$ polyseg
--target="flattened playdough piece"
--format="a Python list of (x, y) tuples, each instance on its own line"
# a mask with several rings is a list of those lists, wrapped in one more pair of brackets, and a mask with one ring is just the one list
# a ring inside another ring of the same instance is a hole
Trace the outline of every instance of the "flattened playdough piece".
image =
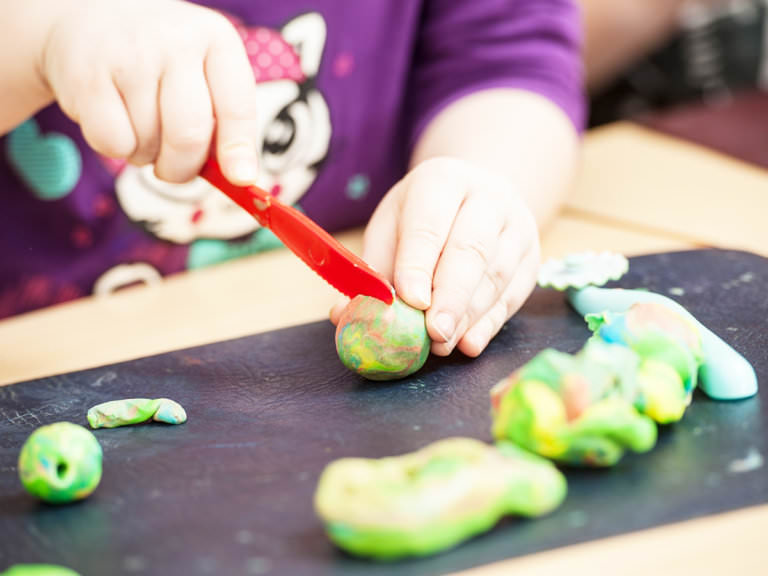
[(391, 306), (372, 297), (357, 296), (345, 308), (337, 326), (335, 340), (338, 355), (345, 366), (370, 380), (390, 380), (402, 378), (415, 372), (422, 367), (427, 358), (431, 342), (426, 329), (424, 313), (407, 305), (397, 297)]
[(75, 572), (67, 568), (60, 566), (44, 564), (17, 564), (9, 568), (4, 572), (0, 573), (0, 576), (80, 576)]
[(171, 424), (182, 424), (188, 419), (183, 407), (175, 401), (166, 398), (156, 399), (139, 399), (126, 399), (112, 401), (100, 404), (89, 409), (87, 416), (88, 422), (92, 428), (111, 428), (139, 423), (151, 420)]
[(21, 481), (28, 492), (44, 501), (52, 503), (64, 503), (82, 499), (90, 495), (99, 484), (102, 473), (102, 449), (94, 435), (84, 427), (68, 422), (60, 422), (39, 428), (26, 440), (19, 455), (18, 468)]
[(583, 315), (608, 311), (615, 313), (625, 312), (634, 304), (640, 302), (656, 302), (669, 307), (697, 326), (701, 337), (703, 363), (699, 371), (701, 389), (711, 398), (721, 400), (733, 400), (751, 397), (757, 393), (758, 385), (755, 370), (745, 358), (719, 337), (703, 325), (681, 305), (663, 295), (643, 290), (607, 289), (592, 286), (579, 290), (568, 291), (568, 298), (575, 309)]
[(451, 438), (437, 442), (411, 454), (380, 459), (347, 458), (330, 463), (321, 475), (315, 497), (316, 512), (324, 522), (330, 539), (343, 549), (355, 555), (380, 559), (430, 555), (454, 546), (493, 527), (501, 517), (512, 513), (531, 517), (545, 514), (558, 507), (565, 498), (567, 486), (564, 476), (549, 462), (524, 451), (509, 443), (501, 443), (495, 447), (467, 438)]

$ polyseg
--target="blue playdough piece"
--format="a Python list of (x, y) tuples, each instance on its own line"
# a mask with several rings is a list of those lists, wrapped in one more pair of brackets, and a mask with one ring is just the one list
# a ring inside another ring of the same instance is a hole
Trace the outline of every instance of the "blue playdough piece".
[(700, 330), (704, 363), (699, 371), (700, 387), (709, 397), (719, 400), (736, 400), (751, 397), (757, 393), (758, 385), (755, 370), (745, 358), (719, 337), (703, 325), (683, 307), (675, 301), (660, 294), (642, 290), (600, 288), (595, 286), (589, 286), (578, 290), (568, 289), (568, 298), (573, 307), (582, 315), (605, 312), (620, 313), (626, 312), (633, 304), (640, 302), (655, 302), (671, 308), (693, 322)]

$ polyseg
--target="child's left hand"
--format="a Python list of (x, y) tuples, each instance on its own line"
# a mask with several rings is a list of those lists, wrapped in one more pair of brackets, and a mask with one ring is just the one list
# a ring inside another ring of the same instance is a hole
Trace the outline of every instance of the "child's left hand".
[[(426, 311), (426, 320), (434, 355), (447, 356), (456, 347), (465, 354), (473, 357), (479, 355), (502, 326), (521, 306), (535, 286), (540, 254), (537, 227), (533, 216), (523, 199), (506, 180), (484, 169), (455, 158), (432, 158), (418, 165), (387, 193), (372, 216), (365, 232), (363, 258), (379, 272), (393, 282), (398, 294), (409, 305)], [(336, 323), (342, 309), (338, 305), (330, 314)]]

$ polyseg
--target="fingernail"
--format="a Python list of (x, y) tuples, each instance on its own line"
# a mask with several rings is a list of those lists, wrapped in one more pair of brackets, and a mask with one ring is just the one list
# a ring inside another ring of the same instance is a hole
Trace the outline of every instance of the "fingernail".
[(469, 335), (469, 339), (472, 346), (478, 350), (481, 351), (486, 347), (490, 339), (490, 331), (484, 327), (478, 327), (473, 333)]
[(443, 312), (436, 317), (434, 326), (439, 335), (442, 337), (444, 342), (450, 342), (455, 330), (455, 322), (453, 316), (447, 313)]
[(414, 303), (420, 308), (425, 309), (429, 307), (431, 298), (429, 297), (431, 296), (429, 292), (423, 285), (422, 283), (412, 285), (409, 289), (409, 292)]
[(397, 284), (406, 298), (413, 305), (421, 309), (425, 309), (429, 308), (431, 301), (431, 293), (423, 275), (419, 274), (406, 273), (399, 275)]
[(226, 167), (227, 172), (231, 179), (239, 183), (250, 183), (255, 181), (257, 177), (257, 159), (254, 147), (249, 144), (238, 144), (225, 148), (222, 160)]

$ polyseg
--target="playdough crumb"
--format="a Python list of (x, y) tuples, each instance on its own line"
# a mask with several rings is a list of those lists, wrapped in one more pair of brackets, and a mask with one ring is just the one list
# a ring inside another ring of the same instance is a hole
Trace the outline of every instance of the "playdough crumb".
[(745, 458), (733, 460), (728, 467), (728, 471), (735, 474), (744, 473), (756, 470), (762, 467), (764, 463), (764, 459), (761, 453), (753, 447), (749, 449), (749, 450)]
[(87, 416), (88, 422), (92, 428), (111, 428), (139, 423), (151, 420), (171, 424), (182, 424), (188, 419), (183, 407), (175, 401), (166, 398), (152, 399), (135, 398), (111, 401), (100, 404), (89, 409)]

